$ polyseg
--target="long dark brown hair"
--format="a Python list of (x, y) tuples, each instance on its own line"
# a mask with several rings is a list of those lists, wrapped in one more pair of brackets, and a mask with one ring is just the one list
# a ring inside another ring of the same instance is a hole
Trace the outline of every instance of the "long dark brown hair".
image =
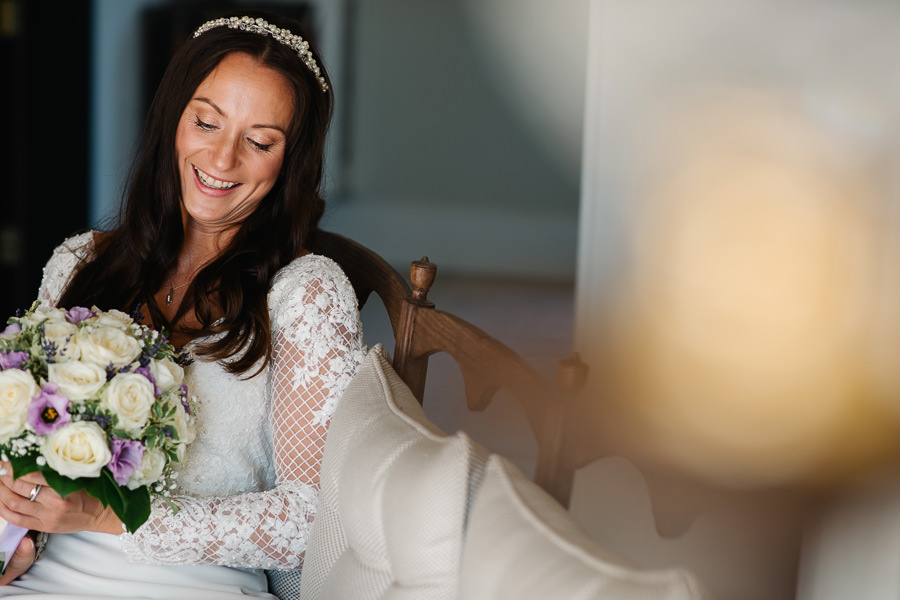
[[(184, 43), (168, 67), (150, 107), (120, 215), (114, 228), (97, 238), (93, 259), (78, 269), (62, 294), (59, 306), (94, 305), (106, 310), (114, 308), (130, 312), (140, 306), (148, 312), (155, 326), (184, 332), (193, 338), (214, 336), (198, 347), (199, 353), (224, 362), (231, 373), (247, 373), (261, 358), (266, 365), (271, 355), (271, 333), (266, 299), (270, 284), (275, 273), (307, 248), (325, 206), (320, 194), (325, 138), (333, 110), (332, 91), (323, 92), (313, 74), (290, 48), (266, 35), (218, 27)], [(222, 254), (198, 273), (186, 291), (184, 301), (170, 323), (152, 298), (175, 267), (184, 236), (180, 199), (180, 181), (175, 149), (177, 123), (197, 87), (228, 53), (246, 53), (284, 76), (291, 85), (295, 106), (281, 172), (272, 190), (240, 225)], [(305, 37), (296, 24), (264, 15), (268, 21)], [(201, 325), (188, 328), (178, 323), (193, 309)], [(310, 45), (325, 79), (331, 85), (317, 49)], [(215, 310), (209, 296), (215, 297)]]

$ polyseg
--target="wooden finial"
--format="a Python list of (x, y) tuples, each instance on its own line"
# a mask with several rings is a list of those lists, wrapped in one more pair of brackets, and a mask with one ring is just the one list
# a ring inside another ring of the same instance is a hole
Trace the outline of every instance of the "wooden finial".
[(435, 264), (430, 262), (427, 256), (423, 256), (421, 260), (411, 262), (410, 275), (410, 279), (412, 290), (412, 295), (411, 299), (417, 303), (427, 305), (432, 304), (427, 300), (427, 295), (434, 281), (437, 268)]

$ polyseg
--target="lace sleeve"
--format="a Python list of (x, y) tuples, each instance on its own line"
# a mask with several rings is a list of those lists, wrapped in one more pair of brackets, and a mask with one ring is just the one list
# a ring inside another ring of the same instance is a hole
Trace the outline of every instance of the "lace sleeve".
[(194, 498), (182, 496), (173, 499), (180, 510), (176, 515), (161, 501), (154, 501), (150, 520), (134, 534), (123, 534), (121, 544), (132, 560), (143, 562), (189, 564), (208, 564), (271, 569), (300, 568), (318, 495), (320, 462), (326, 431), (338, 399), (365, 356), (355, 296), (347, 278), (334, 263), (321, 257), (311, 256), (293, 263), (278, 274), (268, 297), (273, 335), (273, 355), (270, 367), (272, 396), (271, 416), (277, 484), (273, 490), (216, 498)]
[(93, 232), (86, 232), (66, 239), (61, 245), (56, 248), (44, 268), (42, 280), (38, 294), (38, 299), (47, 304), (55, 306), (71, 276), (80, 262), (88, 257), (93, 247)]

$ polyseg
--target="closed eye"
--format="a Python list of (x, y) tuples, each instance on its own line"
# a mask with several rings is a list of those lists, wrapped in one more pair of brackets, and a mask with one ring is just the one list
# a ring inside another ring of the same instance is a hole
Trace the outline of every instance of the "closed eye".
[(252, 139), (248, 138), (248, 140), (253, 147), (260, 151), (264, 152), (268, 152), (274, 144), (263, 144), (256, 141)]
[(204, 130), (209, 131), (215, 130), (217, 126), (210, 124), (203, 121), (197, 116), (195, 116), (194, 119), (196, 126)]

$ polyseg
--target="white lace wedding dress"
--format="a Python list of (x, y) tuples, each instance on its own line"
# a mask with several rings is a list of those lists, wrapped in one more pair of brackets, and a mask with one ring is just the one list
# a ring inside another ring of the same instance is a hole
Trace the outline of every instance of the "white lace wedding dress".
[[(354, 292), (345, 275), (331, 259), (308, 254), (287, 265), (275, 276), (268, 298), (274, 345), (273, 359), (265, 371), (247, 380), (229, 374), (217, 363), (197, 360), (185, 370), (190, 392), (200, 398), (197, 439), (189, 447), (174, 500), (180, 509), (176, 515), (163, 501), (154, 500), (150, 520), (133, 534), (114, 535), (94, 533), (51, 535), (43, 557), (10, 586), (0, 588), (0, 596), (42, 594), (44, 598), (156, 598), (194, 600), (268, 596), (263, 570), (300, 568), (317, 497), (319, 464), (326, 431), (337, 400), (365, 356)], [(93, 251), (91, 232), (71, 238), (57, 249), (45, 268), (40, 298), (54, 305), (75, 266)]]

